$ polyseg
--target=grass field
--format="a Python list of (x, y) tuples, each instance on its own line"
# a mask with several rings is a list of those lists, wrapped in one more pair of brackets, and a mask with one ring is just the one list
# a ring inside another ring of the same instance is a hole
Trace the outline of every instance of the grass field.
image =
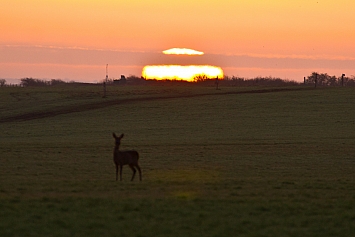
[[(108, 98), (102, 98), (102, 87), (92, 86), (72, 86), (37, 88), (0, 88), (0, 236), (227, 236), (355, 236), (355, 88), (316, 89), (301, 87), (279, 88), (250, 88), (224, 87), (217, 91), (212, 87), (168, 85), (164, 86), (126, 86), (108, 87)], [(131, 169), (124, 167), (123, 182), (115, 182), (115, 169), (112, 158), (114, 142), (111, 132), (124, 133), (121, 149), (135, 149), (139, 151), (144, 181), (130, 181)]]

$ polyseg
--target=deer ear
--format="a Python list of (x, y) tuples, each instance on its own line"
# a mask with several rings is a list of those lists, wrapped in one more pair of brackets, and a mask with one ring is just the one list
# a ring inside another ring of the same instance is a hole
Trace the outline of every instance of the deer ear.
[(123, 138), (124, 134), (122, 133), (120, 137), (121, 138)]
[(113, 137), (116, 138), (117, 138), (115, 134), (116, 133), (112, 133)]

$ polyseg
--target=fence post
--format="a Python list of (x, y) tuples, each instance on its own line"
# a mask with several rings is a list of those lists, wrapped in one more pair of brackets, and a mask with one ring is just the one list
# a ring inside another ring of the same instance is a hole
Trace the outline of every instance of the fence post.
[(344, 78), (345, 74), (342, 74), (342, 80), (341, 78), (342, 82), (342, 88), (344, 85)]

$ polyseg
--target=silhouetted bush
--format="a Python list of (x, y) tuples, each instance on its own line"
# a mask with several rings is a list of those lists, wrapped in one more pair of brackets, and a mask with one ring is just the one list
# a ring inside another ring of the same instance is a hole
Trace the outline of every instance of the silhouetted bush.
[(6, 85), (6, 80), (4, 79), (0, 79), (0, 87), (2, 87)]
[(61, 85), (66, 84), (66, 82), (60, 79), (52, 79), (50, 83), (50, 85), (54, 86), (57, 85)]
[(43, 80), (39, 79), (29, 78), (22, 78), (21, 81), (21, 85), (25, 87), (32, 86), (46, 86), (50, 85), (50, 82), (48, 81)]

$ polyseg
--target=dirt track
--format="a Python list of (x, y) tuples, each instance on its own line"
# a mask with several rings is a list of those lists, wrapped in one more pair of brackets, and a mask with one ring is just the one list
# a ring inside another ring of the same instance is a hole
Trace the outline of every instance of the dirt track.
[(103, 99), (103, 101), (99, 102), (81, 105), (69, 106), (61, 107), (63, 108), (50, 109), (46, 111), (42, 111), (23, 114), (8, 117), (0, 118), (0, 123), (7, 123), (12, 122), (33, 120), (38, 119), (57, 116), (58, 115), (92, 110), (99, 109), (106, 107), (113, 106), (121, 104), (132, 103), (146, 101), (161, 100), (183, 98), (188, 98), (208, 96), (215, 96), (231, 94), (238, 94), (261, 93), (283, 92), (286, 91), (295, 91), (308, 89), (310, 88), (274, 88), (270, 89), (265, 89), (245, 91), (233, 92), (227, 92), (211, 93), (188, 95), (160, 96), (127, 99), (107, 100)]

